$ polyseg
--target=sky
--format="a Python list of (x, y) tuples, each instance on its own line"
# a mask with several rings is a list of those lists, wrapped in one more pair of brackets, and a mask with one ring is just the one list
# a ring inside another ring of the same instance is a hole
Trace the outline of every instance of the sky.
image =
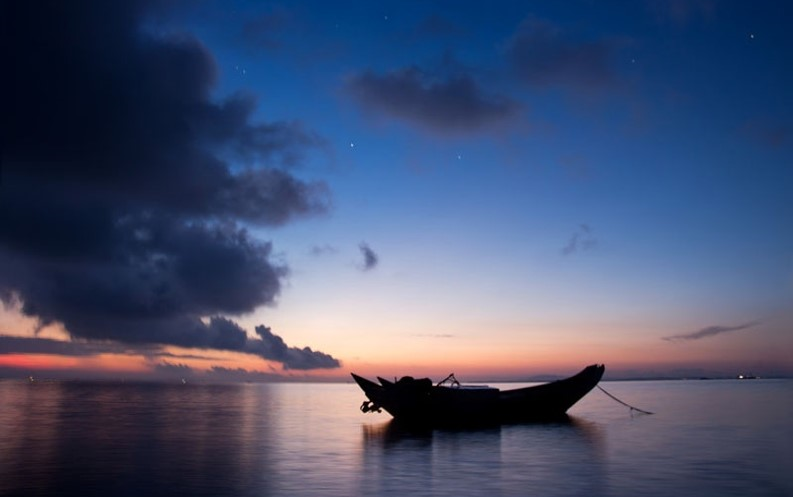
[(349, 372), (387, 377), (404, 375), (506, 380), (573, 373), (591, 363), (605, 363), (609, 377), (793, 375), (793, 60), (793, 36), (787, 26), (793, 5), (775, 1), (459, 2), (44, 1), (4, 1), (3, 147), (0, 174), (0, 375), (15, 377), (127, 378), (205, 381), (346, 380)]

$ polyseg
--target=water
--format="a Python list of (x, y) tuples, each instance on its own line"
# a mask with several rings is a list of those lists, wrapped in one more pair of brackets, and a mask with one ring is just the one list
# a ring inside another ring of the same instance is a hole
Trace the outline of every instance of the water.
[(485, 430), (406, 433), (393, 429), (386, 414), (361, 414), (357, 408), (365, 398), (354, 384), (255, 384), (219, 386), (69, 382), (25, 382), (0, 380), (0, 495), (159, 496), (351, 496), (364, 495), (457, 496), (462, 495), (513, 496), (793, 496), (793, 380), (637, 382), (606, 382), (601, 384), (613, 394), (656, 415), (634, 415), (596, 389), (570, 410), (570, 423), (508, 426)]

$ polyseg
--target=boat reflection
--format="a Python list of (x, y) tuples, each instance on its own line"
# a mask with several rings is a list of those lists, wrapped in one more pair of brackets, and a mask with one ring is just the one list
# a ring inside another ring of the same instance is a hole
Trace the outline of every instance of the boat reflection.
[(560, 495), (603, 495), (605, 454), (601, 429), (595, 423), (569, 416), (564, 420), (551, 423), (509, 424), (482, 429), (417, 429), (391, 420), (383, 423), (362, 426), (361, 479), (359, 493), (373, 492), (379, 495), (461, 495), (469, 493), (471, 481), (477, 481), (477, 493), (499, 495), (555, 494), (547, 489), (558, 489)]
[(375, 424), (362, 424), (362, 433), (364, 444), (380, 444), (386, 447), (405, 441), (426, 441), (431, 443), (434, 438), (452, 435), (477, 434), (482, 437), (500, 436), (502, 430), (513, 431), (527, 430), (538, 434), (548, 432), (553, 432), (558, 435), (567, 434), (572, 434), (593, 445), (599, 445), (603, 438), (600, 427), (595, 423), (588, 420), (568, 415), (552, 422), (503, 424), (480, 428), (432, 428), (402, 423), (394, 419)]

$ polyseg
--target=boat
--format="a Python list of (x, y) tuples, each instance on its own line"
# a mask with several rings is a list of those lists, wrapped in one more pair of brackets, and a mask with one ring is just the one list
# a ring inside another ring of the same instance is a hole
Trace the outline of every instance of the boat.
[(484, 386), (463, 386), (451, 375), (435, 385), (429, 378), (414, 379), (408, 376), (392, 381), (378, 377), (379, 384), (355, 374), (350, 373), (368, 399), (361, 406), (362, 412), (380, 412), (384, 410), (397, 421), (407, 424), (433, 427), (486, 425), (510, 423), (554, 421), (564, 420), (569, 409), (595, 387), (603, 376), (606, 366), (595, 364), (587, 367), (573, 376), (539, 385), (507, 390)]

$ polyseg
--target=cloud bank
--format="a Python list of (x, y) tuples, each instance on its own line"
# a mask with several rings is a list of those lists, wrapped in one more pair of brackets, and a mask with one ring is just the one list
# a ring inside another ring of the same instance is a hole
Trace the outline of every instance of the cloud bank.
[[(204, 348), (235, 351), (257, 355), (266, 359), (282, 363), (285, 369), (304, 370), (339, 367), (341, 362), (327, 354), (313, 350), (309, 347), (300, 348), (288, 346), (281, 337), (272, 333), (271, 329), (265, 326), (257, 326), (255, 330), (260, 339), (248, 339), (244, 330), (229, 319), (215, 317), (207, 327), (215, 335)], [(194, 358), (209, 360), (209, 356), (177, 355), (163, 351), (159, 345), (153, 344), (130, 345), (116, 341), (67, 341), (30, 337), (4, 336), (0, 335), (0, 354), (48, 354), (73, 357), (87, 357), (106, 354), (143, 355), (149, 358), (168, 357), (177, 359)]]
[[(61, 322), (73, 337), (139, 344), (153, 343), (254, 352), (267, 358), (262, 345), (222, 315), (238, 315), (275, 302), (288, 267), (272, 260), (272, 245), (252, 237), (245, 226), (274, 226), (326, 211), (329, 193), (325, 184), (298, 178), (293, 168), (323, 141), (297, 122), (252, 122), (256, 101), (250, 94), (238, 93), (218, 102), (211, 98), (218, 77), (215, 61), (205, 46), (191, 35), (162, 33), (144, 29), (149, 14), (143, 2), (12, 2), (4, 7), (3, 45), (11, 48), (4, 59), (2, 179), (0, 186), (0, 296), (6, 302), (19, 297), (24, 314), (37, 317), (42, 323)], [(305, 357), (285, 367), (336, 367), (339, 362), (323, 354), (311, 360)]]

